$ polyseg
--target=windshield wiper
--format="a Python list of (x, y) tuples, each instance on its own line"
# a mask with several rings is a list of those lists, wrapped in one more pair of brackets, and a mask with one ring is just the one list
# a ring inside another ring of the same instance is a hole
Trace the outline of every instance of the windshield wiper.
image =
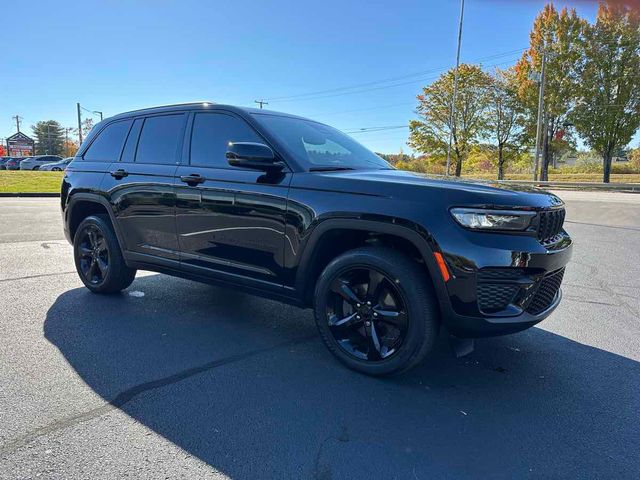
[(309, 168), (309, 171), (319, 171), (317, 172), (326, 171), (338, 171), (349, 170), (353, 170), (355, 169), (351, 167), (341, 166), (315, 166)]

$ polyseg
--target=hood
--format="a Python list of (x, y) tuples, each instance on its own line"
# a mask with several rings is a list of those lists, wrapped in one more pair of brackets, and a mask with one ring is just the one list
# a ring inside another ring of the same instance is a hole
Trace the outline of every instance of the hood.
[(563, 201), (557, 196), (547, 191), (532, 187), (520, 185), (507, 185), (489, 181), (471, 180), (440, 176), (388, 169), (389, 170), (361, 170), (314, 173), (312, 174), (333, 179), (333, 184), (341, 190), (357, 193), (375, 194), (408, 200), (421, 199), (426, 189), (434, 191), (451, 205), (521, 208), (549, 208), (563, 205)]

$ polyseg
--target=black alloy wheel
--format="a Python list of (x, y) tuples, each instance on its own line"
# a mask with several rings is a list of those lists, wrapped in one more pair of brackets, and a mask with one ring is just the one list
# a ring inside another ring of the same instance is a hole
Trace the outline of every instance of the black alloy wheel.
[(80, 241), (78, 250), (79, 254), (79, 269), (85, 281), (93, 285), (98, 286), (105, 281), (109, 268), (110, 257), (107, 242), (103, 234), (96, 225), (90, 224), (84, 227), (82, 231), (78, 232), (80, 236)]
[(340, 347), (349, 354), (359, 359), (369, 361), (379, 361), (390, 357), (397, 352), (407, 334), (409, 318), (403, 298), (393, 279), (373, 267), (355, 267), (346, 268), (334, 279), (328, 292), (329, 298), (326, 304), (326, 318), (332, 334)]
[(402, 252), (385, 246), (364, 246), (342, 253), (327, 265), (316, 282), (314, 304), (316, 324), (323, 342), (339, 361), (351, 369), (370, 375), (388, 375), (403, 372), (419, 364), (432, 349), (437, 337), (441, 318), (436, 296), (425, 267)]
[(85, 286), (94, 293), (116, 293), (128, 287), (135, 280), (136, 270), (127, 266), (122, 254), (118, 240), (108, 215), (102, 214), (87, 217), (80, 223), (74, 236), (74, 254), (76, 269)]

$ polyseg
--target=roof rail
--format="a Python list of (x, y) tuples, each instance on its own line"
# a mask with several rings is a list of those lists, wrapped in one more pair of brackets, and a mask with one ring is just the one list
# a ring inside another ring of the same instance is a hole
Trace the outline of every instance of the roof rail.
[(123, 112), (118, 113), (116, 116), (127, 114), (142, 112), (150, 110), (159, 109), (157, 108), (175, 107), (197, 105), (205, 105), (210, 104), (212, 105), (216, 103), (211, 101), (205, 100), (200, 101), (195, 101), (170, 104), (159, 105)]

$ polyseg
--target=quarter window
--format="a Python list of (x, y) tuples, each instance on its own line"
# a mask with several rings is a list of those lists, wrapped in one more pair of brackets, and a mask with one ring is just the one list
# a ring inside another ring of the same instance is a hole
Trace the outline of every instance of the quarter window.
[(130, 121), (121, 121), (110, 124), (99, 133), (96, 139), (92, 142), (83, 158), (88, 161), (111, 162), (118, 162), (122, 148), (126, 137), (132, 122)]
[(218, 113), (195, 114), (191, 143), (191, 151), (190, 155), (191, 165), (196, 165), (220, 168), (230, 168), (225, 155), (230, 142), (263, 142), (256, 132), (244, 121), (234, 116)]
[(184, 114), (172, 115), (149, 117), (145, 119), (140, 136), (135, 161), (139, 163), (170, 164), (176, 164), (177, 153), (180, 137), (184, 121)]

